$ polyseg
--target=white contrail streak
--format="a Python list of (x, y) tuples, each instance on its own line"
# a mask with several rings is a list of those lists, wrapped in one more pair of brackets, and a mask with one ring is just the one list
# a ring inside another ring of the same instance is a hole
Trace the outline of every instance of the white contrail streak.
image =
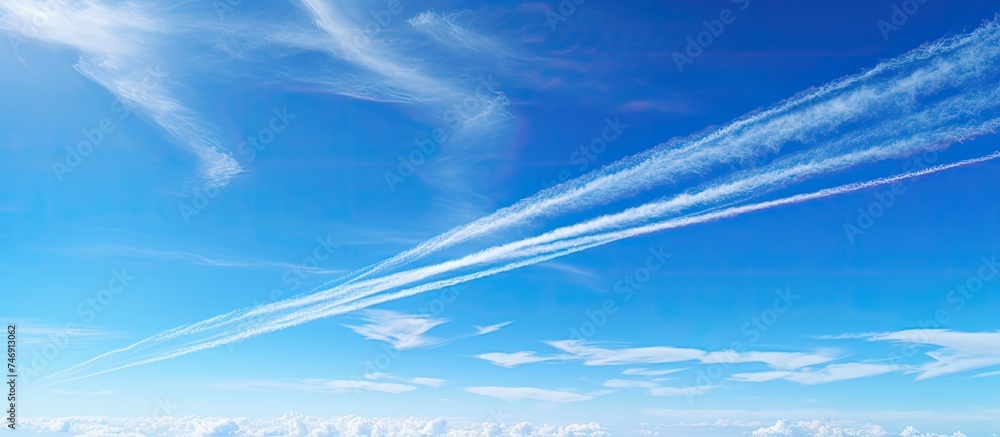
[(1000, 150), (985, 156), (942, 165), (890, 177), (880, 178), (865, 182), (850, 184), (806, 194), (802, 194), (764, 202), (728, 208), (713, 212), (672, 219), (637, 227), (578, 238), (551, 246), (547, 253), (535, 255), (526, 259), (449, 279), (436, 281), (395, 292), (382, 294), (351, 302), (330, 304), (311, 308), (305, 313), (282, 319), (265, 327), (244, 331), (175, 349), (165, 353), (104, 370), (64, 380), (59, 383), (82, 379), (127, 368), (177, 357), (201, 350), (212, 348), (319, 319), (337, 315), (421, 293), (451, 286), (542, 262), (620, 240), (656, 232), (725, 219), (748, 213), (857, 191), (995, 159), (1000, 157)]
[[(706, 134), (663, 144), (641, 154), (627, 158), (584, 176), (540, 192), (470, 223), (453, 229), (384, 261), (360, 270), (353, 275), (355, 280), (409, 263), (445, 248), (468, 241), (492, 232), (523, 224), (535, 219), (603, 204), (676, 179), (708, 171), (712, 166), (779, 150), (784, 143), (794, 140), (805, 142), (816, 135), (834, 130), (846, 124), (913, 105), (916, 96), (945, 87), (958, 87), (966, 80), (973, 79), (999, 57), (997, 23), (989, 23), (969, 34), (943, 40), (899, 57), (883, 62), (870, 71), (838, 80), (820, 88), (802, 93), (759, 113), (751, 114)], [(928, 60), (937, 60), (912, 71), (904, 69)], [(953, 55), (954, 63), (943, 62), (940, 57), (947, 54)]]
[[(463, 227), (456, 228), (381, 263), (362, 270), (335, 287), (265, 305), (231, 312), (196, 323), (168, 330), (121, 349), (114, 350), (49, 376), (73, 376), (98, 367), (110, 371), (165, 359), (259, 335), (411, 293), (475, 279), (632, 236), (731, 216), (769, 207), (837, 194), (826, 190), (770, 202), (728, 207), (808, 178), (907, 155), (992, 132), (1000, 123), (1000, 34), (997, 23), (991, 22), (967, 35), (947, 39), (882, 64), (870, 73), (843, 79), (703, 135), (663, 145), (575, 180), (542, 192)], [(533, 219), (596, 206), (680, 177), (707, 172), (718, 164), (758, 150), (776, 150), (785, 147), (803, 149), (762, 167), (735, 173), (672, 196), (525, 238), (475, 251), (459, 258), (394, 272), (388, 272), (434, 252)], [(934, 172), (979, 161), (973, 160), (936, 168)]]

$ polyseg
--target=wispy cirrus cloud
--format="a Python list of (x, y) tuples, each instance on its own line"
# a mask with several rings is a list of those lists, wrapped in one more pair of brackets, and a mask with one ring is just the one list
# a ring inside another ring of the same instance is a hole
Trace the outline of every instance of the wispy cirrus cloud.
[(160, 260), (174, 260), (186, 263), (215, 267), (232, 268), (292, 269), (312, 274), (338, 274), (345, 273), (341, 270), (333, 270), (287, 262), (271, 261), (247, 257), (235, 257), (226, 255), (208, 254), (209, 251), (193, 249), (185, 250), (167, 250), (133, 246), (113, 245), (72, 247), (61, 250), (69, 253), (90, 254), (104, 256), (116, 256), (134, 258), (144, 258)]
[(684, 396), (688, 397), (701, 395), (719, 387), (712, 385), (705, 385), (689, 387), (679, 387), (662, 385), (659, 381), (641, 380), (610, 379), (602, 383), (602, 386), (610, 388), (623, 389), (639, 388), (644, 389), (647, 394), (654, 396), (662, 396), (666, 397), (675, 396)]
[(676, 369), (666, 369), (658, 370), (642, 368), (629, 368), (621, 372), (625, 375), (646, 376), (662, 376), (667, 375), (685, 370), (687, 370), (686, 368)]
[(401, 350), (427, 347), (445, 343), (444, 339), (425, 336), (429, 330), (448, 322), (447, 319), (437, 318), (427, 315), (411, 315), (385, 310), (368, 310), (363, 313), (361, 318), (368, 323), (361, 325), (343, 325), (367, 339), (389, 343), (394, 349)]
[(765, 363), (778, 370), (789, 370), (829, 362), (839, 358), (833, 353), (767, 352), (753, 351), (739, 352), (727, 350), (709, 353), (699, 358), (701, 362), (710, 364), (717, 363), (745, 363), (756, 362)]
[(791, 371), (783, 370), (749, 373), (739, 373), (731, 375), (729, 379), (733, 381), (746, 382), (766, 382), (782, 379), (806, 385), (826, 384), (834, 382), (882, 375), (900, 370), (899, 366), (890, 364), (868, 363), (844, 363), (840, 364), (833, 364), (817, 369), (808, 368)]
[[(466, 88), (460, 85), (474, 68), (466, 65), (452, 65), (448, 70), (426, 60), (427, 54), (416, 49), (412, 36), (392, 24), (403, 19), (400, 10), (384, 10), (388, 20), (372, 31), (369, 4), (357, 1), (335, 2), (324, 0), (295, 0), (308, 21), (284, 23), (277, 26), (270, 23), (260, 23), (265, 32), (266, 46), (281, 47), (302, 53), (324, 53), (331, 62), (321, 62), (312, 69), (273, 67), (280, 69), (275, 74), (294, 81), (315, 84), (322, 91), (364, 100), (410, 104), (428, 109), (434, 118), (446, 117), (448, 110), (462, 105), (469, 99), (479, 102), (479, 112), (462, 117), (461, 131), (488, 132), (501, 120), (509, 118), (506, 112), (507, 97), (502, 94), (483, 94), (478, 91), (478, 83), (471, 83)], [(262, 53), (259, 39), (247, 34), (249, 28), (235, 27), (229, 33), (242, 41), (256, 53)]]
[(561, 361), (567, 358), (562, 356), (541, 356), (533, 351), (518, 351), (520, 352), (506, 353), (499, 352), (485, 353), (475, 355), (476, 358), (482, 359), (490, 362), (496, 365), (504, 367), (514, 367), (526, 364), (553, 361)]
[[(882, 375), (895, 372), (916, 373), (918, 380), (1000, 366), (1000, 353), (995, 346), (1000, 340), (1000, 332), (963, 332), (944, 329), (913, 329), (892, 332), (880, 333), (848, 334), (818, 337), (822, 339), (884, 341), (931, 347), (935, 349), (924, 352), (930, 361), (919, 363), (892, 363), (868, 362), (839, 363), (817, 368), (807, 367), (824, 362), (794, 361), (801, 366), (776, 367), (774, 371), (732, 374), (729, 379), (733, 381), (750, 382), (764, 382), (778, 380), (785, 380), (807, 385), (821, 384)], [(1000, 372), (988, 372), (975, 377), (989, 376)], [(830, 355), (830, 361), (836, 358)]]
[(667, 363), (689, 361), (703, 356), (706, 352), (696, 349), (658, 346), (614, 349), (595, 346), (579, 340), (546, 341), (546, 343), (562, 352), (565, 356), (582, 361), (584, 365), (593, 366)]
[(412, 384), (434, 387), (439, 387), (448, 381), (446, 380), (438, 378), (426, 377), (402, 378), (392, 374), (379, 372), (380, 373), (368, 373), (362, 376), (366, 379), (371, 380), (390, 380)]
[[(329, 289), (246, 310), (239, 310), (191, 325), (170, 330), (64, 371), (69, 373), (119, 354), (142, 353), (141, 358), (98, 371), (105, 372), (170, 358), (330, 316), (520, 268), (623, 239), (842, 194), (998, 158), (997, 153), (893, 176), (755, 203), (741, 203), (809, 179), (912, 154), (992, 132), (1000, 123), (1000, 90), (995, 88), (999, 55), (997, 23), (991, 21), (975, 31), (927, 45), (906, 55), (883, 62), (867, 73), (842, 79), (738, 120), (722, 128), (651, 149), (580, 178), (543, 191), (505, 209), (431, 239), (413, 249), (353, 274), (348, 281)], [(547, 231), (541, 235), (496, 245), (454, 259), (390, 273), (440, 250), (533, 220), (600, 205), (710, 170), (719, 165), (758, 152), (773, 153), (784, 144), (806, 149), (760, 167), (737, 172), (670, 197)], [(634, 348), (620, 361), (621, 350), (609, 355), (592, 345), (564, 343), (562, 347), (590, 364), (678, 362), (705, 351), (686, 351), (673, 348)], [(236, 328), (243, 319), (268, 319), (249, 330)], [(918, 96), (928, 104), (914, 104)], [(518, 358), (532, 359), (527, 353)]]
[(496, 332), (514, 322), (511, 321), (507, 321), (485, 326), (473, 326), (477, 331), (472, 335), (478, 336)]
[(932, 361), (914, 366), (914, 370), (918, 372), (917, 379), (921, 380), (980, 369), (1000, 366), (1000, 350), (997, 346), (1000, 342), (1000, 331), (984, 332), (964, 332), (945, 329), (914, 329), (868, 335), (868, 341), (885, 341), (938, 347), (924, 353)]
[[(510, 353), (487, 353), (476, 355), (476, 357), (503, 367), (514, 367), (520, 365), (550, 361), (571, 362), (578, 362), (588, 366), (604, 366), (699, 362), (705, 364), (730, 363), (763, 363), (778, 370), (799, 368), (838, 359), (834, 354), (820, 353), (755, 351), (736, 352), (728, 351), (707, 352), (699, 349), (662, 346), (614, 348), (600, 346), (579, 340), (544, 341), (560, 353), (549, 355), (540, 355), (534, 351), (522, 351)], [(685, 369), (652, 370), (641, 368), (629, 368), (622, 372), (626, 375), (641, 376), (662, 376), (680, 371)]]
[(17, 324), (18, 345), (31, 347), (49, 345), (57, 345), (61, 348), (66, 347), (84, 347), (100, 341), (123, 337), (122, 333), (90, 327), (76, 326), (57, 326), (33, 323)]
[[(119, 359), (119, 355), (154, 349), (163, 349), (157, 354), (146, 354), (144, 358), (131, 361), (85, 375), (72, 377), (62, 382), (75, 380), (184, 355), (197, 351), (215, 347), (320, 318), (341, 314), (428, 291), (442, 288), (531, 265), (634, 236), (732, 217), (750, 212), (846, 193), (999, 158), (1000, 151), (986, 156), (933, 167), (900, 175), (752, 204), (731, 207), (710, 212), (574, 239), (556, 244), (543, 245), (521, 254), (524, 258), (502, 265), (447, 279), (439, 280), (388, 293), (377, 294), (389, 288), (395, 278), (406, 277), (405, 284), (414, 281), (414, 276), (430, 275), (439, 268), (447, 266), (445, 271), (455, 269), (454, 265), (483, 255), (483, 252), (435, 266), (369, 280), (356, 284), (345, 284), (349, 296), (344, 298), (339, 287), (288, 301), (265, 305), (254, 309), (233, 311), (198, 323), (169, 330), (126, 347), (106, 353), (51, 375), (47, 378), (79, 373), (104, 361)], [(250, 317), (259, 317), (262, 311), (275, 312), (280, 315), (272, 324), (249, 330), (226, 331), (233, 324)], [(204, 335), (213, 332), (217, 333), (204, 341), (171, 347), (171, 343), (190, 335)], [(563, 357), (532, 357), (533, 353), (523, 353), (517, 358), (538, 361), (559, 360)], [(350, 289), (364, 288), (377, 284), (353, 296), (349, 294)], [(323, 302), (329, 293), (337, 297), (330, 303)], [(229, 333), (218, 334), (219, 329)]]
[(22, 39), (69, 47), (77, 51), (80, 57), (75, 66), (76, 70), (113, 94), (128, 107), (138, 110), (156, 123), (178, 143), (196, 156), (206, 185), (216, 187), (225, 185), (243, 170), (226, 149), (215, 130), (175, 95), (174, 90), (180, 85), (172, 80), (174, 73), (160, 68), (171, 60), (171, 42), (184, 27), (177, 24), (186, 20), (177, 16), (171, 8), (131, 2), (108, 2), (96, 0), (83, 0), (74, 2), (5, 2), (0, 5), (0, 30)]
[(406, 22), (413, 28), (429, 36), (439, 44), (450, 50), (471, 52), (493, 56), (519, 58), (517, 54), (505, 44), (472, 28), (476, 18), (475, 12), (463, 11), (444, 13), (429, 10), (420, 13), (411, 18)]
[(594, 396), (587, 395), (565, 391), (551, 390), (532, 387), (509, 387), (487, 386), (478, 386), (476, 387), (466, 387), (464, 391), (484, 396), (492, 397), (508, 401), (533, 400), (551, 404), (558, 404), (591, 400)]
[(426, 335), (428, 331), (449, 322), (448, 319), (440, 318), (425, 314), (409, 314), (385, 310), (367, 310), (362, 313), (362, 317), (367, 323), (360, 325), (343, 325), (367, 339), (389, 343), (394, 349), (401, 350), (436, 346), (465, 338), (484, 335), (496, 332), (514, 322), (508, 321), (486, 326), (473, 326), (476, 331), (469, 335), (452, 338), (431, 337)]

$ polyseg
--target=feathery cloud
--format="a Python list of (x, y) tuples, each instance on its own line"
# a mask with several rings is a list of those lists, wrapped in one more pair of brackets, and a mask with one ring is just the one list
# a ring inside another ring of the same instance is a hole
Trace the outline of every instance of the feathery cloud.
[(510, 387), (483, 386), (479, 387), (468, 387), (463, 390), (472, 393), (492, 397), (508, 401), (533, 400), (551, 404), (556, 404), (583, 401), (593, 399), (593, 396), (563, 391), (550, 390), (531, 387)]
[(425, 336), (426, 332), (437, 326), (447, 323), (447, 319), (434, 318), (428, 315), (410, 315), (384, 310), (368, 310), (363, 313), (362, 317), (367, 323), (363, 325), (344, 325), (367, 339), (388, 342), (394, 349), (401, 350), (433, 346), (444, 342), (444, 340)]

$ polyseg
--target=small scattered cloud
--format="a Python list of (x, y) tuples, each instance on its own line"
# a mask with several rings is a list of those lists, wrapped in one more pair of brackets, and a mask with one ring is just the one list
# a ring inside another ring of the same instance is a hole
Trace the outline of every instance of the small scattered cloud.
[(444, 384), (447, 380), (436, 378), (426, 377), (404, 378), (398, 377), (392, 374), (378, 372), (380, 373), (370, 373), (363, 375), (364, 378), (370, 380), (390, 380), (408, 383), (409, 384), (413, 384), (434, 387), (439, 387)]
[(706, 352), (696, 349), (656, 346), (652, 347), (625, 348), (615, 349), (599, 347), (577, 340), (547, 341), (546, 343), (576, 360), (582, 360), (584, 365), (592, 366), (642, 364), (654, 364), (689, 361), (703, 356)]
[(661, 376), (670, 374), (686, 370), (686, 368), (674, 369), (667, 369), (657, 370), (642, 368), (629, 368), (621, 372), (625, 375), (648, 376)]
[(792, 371), (775, 371), (732, 374), (729, 379), (734, 381), (747, 382), (767, 382), (781, 379), (799, 383), (805, 385), (813, 385), (874, 376), (885, 374), (899, 370), (899, 366), (888, 364), (866, 363), (845, 363), (843, 364), (832, 364), (817, 370), (803, 369)]
[(793, 352), (759, 352), (755, 351), (741, 352), (726, 350), (706, 354), (698, 359), (703, 362), (711, 364), (720, 363), (745, 363), (758, 362), (765, 363), (776, 369), (783, 370), (790, 370), (828, 362), (838, 359), (833, 353), (820, 353), (816, 354)]
[(426, 332), (449, 321), (447, 319), (437, 318), (427, 315), (413, 315), (384, 310), (367, 310), (362, 313), (362, 317), (367, 323), (363, 325), (344, 325), (367, 339), (389, 343), (394, 349), (401, 350), (434, 346), (442, 343), (446, 340), (426, 336)]
[(963, 332), (944, 329), (914, 329), (878, 334), (871, 334), (866, 337), (870, 341), (886, 341), (916, 345), (937, 346), (938, 348), (925, 353), (932, 361), (916, 366), (918, 380), (926, 379), (978, 369), (1000, 366), (1000, 350), (997, 346), (1000, 342), (1000, 331), (984, 332)]
[(533, 400), (551, 404), (557, 404), (582, 401), (593, 399), (593, 396), (563, 391), (559, 391), (530, 387), (508, 387), (485, 386), (481, 387), (469, 387), (463, 390), (472, 393), (492, 397), (508, 401)]
[(645, 389), (646, 393), (655, 396), (694, 396), (701, 395), (713, 389), (717, 388), (717, 386), (676, 387), (659, 385), (659, 381), (645, 380), (635, 380), (611, 379), (604, 382), (602, 385), (609, 388), (622, 389), (638, 388)]
[(500, 329), (513, 323), (512, 321), (506, 321), (499, 323), (495, 324), (486, 326), (473, 326), (476, 330), (475, 336), (483, 335), (499, 331)]
[(606, 380), (602, 385), (606, 387), (613, 388), (653, 388), (659, 386), (655, 383), (650, 381), (630, 380), (615, 379)]
[(652, 388), (647, 391), (650, 395), (657, 396), (684, 396), (688, 397), (695, 396), (699, 396), (704, 394), (711, 390), (718, 388), (718, 386), (714, 386), (704, 385), (705, 386), (682, 387), (656, 387)]
[(475, 355), (476, 358), (482, 359), (490, 362), (496, 365), (509, 368), (525, 364), (562, 360), (567, 358), (560, 356), (539, 356), (536, 352), (530, 351), (519, 351), (521, 352), (506, 353), (496, 352), (490, 353), (486, 353)]

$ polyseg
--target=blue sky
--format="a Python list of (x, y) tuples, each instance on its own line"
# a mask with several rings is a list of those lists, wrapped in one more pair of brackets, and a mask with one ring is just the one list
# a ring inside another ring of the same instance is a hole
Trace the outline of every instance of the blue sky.
[(833, 435), (996, 435), (1000, 381), (998, 268), (997, 128), (1000, 118), (997, 8), (993, 2), (875, 1), (772, 3), (738, 0), (618, 3), (409, 1), (123, 2), (50, 0), (0, 4), (0, 276), (3, 282), (3, 320), (19, 326), (20, 424), (35, 431), (99, 432), (116, 426), (147, 434), (256, 435), (274, 427), (297, 435), (353, 435), (360, 420), (390, 435), (432, 435), (494, 428), (513, 436), (528, 422), (536, 435)]

